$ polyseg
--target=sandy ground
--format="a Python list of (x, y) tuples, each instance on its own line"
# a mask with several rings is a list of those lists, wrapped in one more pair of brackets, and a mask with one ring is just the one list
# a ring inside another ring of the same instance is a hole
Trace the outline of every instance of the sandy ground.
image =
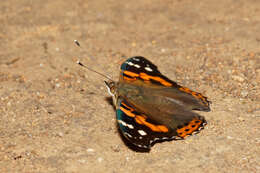
[[(28, 173), (37, 172), (99, 172), (118, 173), (139, 172), (143, 173), (162, 172), (260, 172), (260, 120), (260, 0), (202, 0), (198, 1), (188, 0), (167, 0), (163, 1), (149, 0), (136, 1), (104, 0), (91, 1), (77, 0), (72, 1), (56, 0), (0, 0), (0, 7), (0, 172), (24, 172)], [(120, 65), (125, 59), (135, 55), (142, 55), (157, 64), (162, 73), (181, 84), (204, 94), (212, 101), (212, 112), (200, 113), (206, 117), (208, 124), (202, 132), (185, 140), (160, 143), (154, 145), (151, 151), (147, 153), (137, 152), (128, 147), (121, 138), (117, 130), (114, 109), (108, 101), (108, 95), (102, 79), (97, 75), (83, 69), (75, 63), (78, 57), (85, 64), (116, 79), (118, 78)], [(77, 48), (73, 42), (74, 38), (80, 41), (82, 48)]]

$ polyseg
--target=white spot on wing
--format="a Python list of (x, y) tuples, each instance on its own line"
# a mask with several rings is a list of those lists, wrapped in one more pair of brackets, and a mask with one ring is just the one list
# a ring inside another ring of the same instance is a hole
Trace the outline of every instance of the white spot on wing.
[(134, 129), (134, 126), (130, 124), (128, 124), (125, 122), (121, 120), (118, 120), (118, 123), (123, 125), (124, 126), (128, 127), (130, 129)]
[(135, 63), (134, 67), (138, 68), (142, 67), (140, 65), (136, 64)]
[(162, 140), (166, 140), (171, 138), (165, 137), (163, 137)]
[(132, 135), (128, 134), (130, 133), (125, 132), (124, 134), (130, 138), (132, 138)]
[(143, 136), (147, 135), (147, 133), (146, 132), (142, 130), (138, 130), (138, 133)]
[(138, 144), (134, 144), (137, 146), (141, 148), (150, 148), (150, 146), (142, 145)]
[(118, 123), (124, 125), (122, 126), (127, 126), (127, 124), (123, 121), (122, 120), (118, 120)]
[(150, 72), (154, 71), (149, 67), (145, 67), (145, 70)]
[(155, 138), (149, 141), (150, 143), (150, 144), (154, 142), (155, 141), (159, 140), (161, 138)]
[(133, 66), (134, 64), (135, 63), (129, 62), (128, 61), (128, 65)]

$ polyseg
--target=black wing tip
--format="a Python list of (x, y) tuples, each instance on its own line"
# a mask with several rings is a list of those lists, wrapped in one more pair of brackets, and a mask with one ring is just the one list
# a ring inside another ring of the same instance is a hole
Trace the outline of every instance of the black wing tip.
[(208, 105), (207, 107), (203, 107), (192, 109), (195, 110), (199, 111), (210, 112), (211, 110), (211, 109)]

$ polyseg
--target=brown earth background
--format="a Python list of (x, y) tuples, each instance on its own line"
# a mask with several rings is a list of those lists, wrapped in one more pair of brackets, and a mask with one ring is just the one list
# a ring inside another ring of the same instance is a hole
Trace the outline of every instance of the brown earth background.
[[(64, 173), (98, 172), (118, 173), (139, 172), (143, 173), (162, 172), (260, 172), (260, 167), (260, 120), (260, 0), (254, 0), (144, 0), (140, 1), (100, 0), (93, 1), (75, 0), (71, 1), (59, 0), (0, 0), (0, 173), (66, 172)], [(114, 107), (107, 101), (108, 94), (101, 77), (80, 67), (76, 62), (78, 56), (83, 63), (118, 80), (120, 65), (125, 59), (135, 55), (141, 55), (146, 57), (157, 65), (161, 72), (180, 84), (202, 93), (212, 101), (212, 112), (200, 113), (206, 117), (208, 124), (202, 132), (185, 140), (158, 143), (147, 153), (137, 152), (129, 148), (122, 140), (117, 130)], [(72, 41), (78, 39), (83, 47), (79, 48)]]

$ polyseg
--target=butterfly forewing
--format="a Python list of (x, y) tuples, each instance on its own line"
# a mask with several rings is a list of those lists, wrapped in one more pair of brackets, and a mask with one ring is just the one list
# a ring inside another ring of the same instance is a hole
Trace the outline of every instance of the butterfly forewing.
[(172, 88), (172, 90), (178, 90), (178, 92), (167, 92), (169, 98), (170, 97), (176, 97), (177, 95), (181, 95), (186, 94), (186, 100), (190, 99), (189, 100), (194, 104), (190, 107), (195, 110), (208, 111), (210, 110), (209, 103), (210, 103), (205, 96), (197, 92), (195, 92), (185, 87), (183, 87), (179, 85), (175, 82), (169, 79), (165, 76), (161, 74), (155, 65), (145, 58), (140, 56), (136, 56), (138, 57), (134, 57), (130, 58), (124, 62), (121, 66), (120, 78), (120, 82), (124, 82), (129, 83), (151, 87), (157, 87), (166, 88), (164, 87)]

